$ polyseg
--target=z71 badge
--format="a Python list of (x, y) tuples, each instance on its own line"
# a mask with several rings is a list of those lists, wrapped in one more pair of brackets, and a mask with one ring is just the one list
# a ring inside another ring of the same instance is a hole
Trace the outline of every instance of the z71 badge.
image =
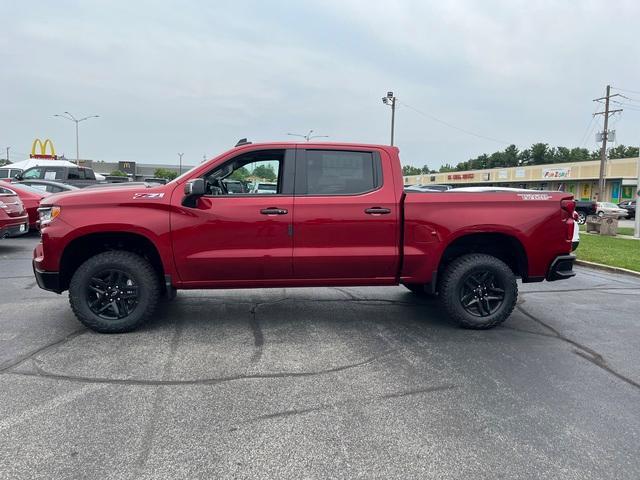
[(133, 199), (158, 199), (163, 198), (164, 194), (165, 193), (135, 193), (133, 197)]

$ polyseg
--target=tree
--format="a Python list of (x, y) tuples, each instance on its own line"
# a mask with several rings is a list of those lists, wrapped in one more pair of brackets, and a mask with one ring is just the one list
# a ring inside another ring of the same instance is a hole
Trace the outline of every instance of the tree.
[(169, 180), (169, 181), (174, 179), (178, 176), (176, 172), (172, 170), (163, 168), (159, 168), (155, 170), (154, 175), (157, 178), (163, 178)]
[(127, 175), (126, 173), (119, 170), (115, 170), (111, 172), (110, 175), (111, 176), (127, 177)]
[(274, 181), (278, 178), (272, 166), (270, 165), (260, 165), (255, 167), (252, 173), (252, 176), (256, 177), (270, 181)]
[(448, 163), (443, 165), (442, 165), (439, 170), (440, 173), (452, 172), (456, 170), (456, 169), (449, 164)]
[(422, 174), (427, 174), (434, 173), (436, 172), (430, 169), (429, 168), (426, 164), (422, 166), (420, 170)]
[(623, 145), (619, 145), (609, 150), (609, 158), (615, 159), (620, 158), (629, 158), (638, 156), (638, 147), (627, 147)]
[(419, 175), (423, 173), (424, 173), (420, 168), (410, 165), (404, 165), (402, 168), (403, 174), (404, 176)]
[(241, 181), (244, 181), (250, 174), (250, 172), (244, 167), (240, 167), (240, 168), (236, 170), (231, 174), (230, 179)]
[(519, 152), (518, 148), (514, 145), (510, 145), (504, 150), (503, 159), (504, 163), (503, 167), (514, 167), (518, 165), (519, 161)]

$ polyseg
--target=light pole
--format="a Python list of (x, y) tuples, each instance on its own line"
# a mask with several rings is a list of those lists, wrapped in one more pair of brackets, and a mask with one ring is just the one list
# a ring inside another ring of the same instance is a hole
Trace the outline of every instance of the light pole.
[(79, 128), (78, 126), (80, 122), (93, 118), (99, 118), (99, 115), (92, 115), (88, 116), (78, 119), (66, 110), (63, 114), (55, 114), (54, 117), (59, 117), (71, 121), (75, 123), (76, 135), (76, 163), (80, 162), (79, 161)]
[(314, 130), (310, 130), (306, 135), (300, 134), (290, 133), (286, 133), (288, 134), (286, 135), (299, 137), (304, 138), (308, 143), (311, 139), (318, 138), (327, 138), (330, 136), (326, 135), (312, 135), (312, 134)]
[(389, 91), (385, 97), (382, 97), (382, 101), (385, 105), (389, 105), (392, 111), (391, 122), (391, 138), (390, 145), (393, 146), (394, 144), (394, 132), (395, 114), (396, 102), (397, 98), (394, 95), (392, 91)]
[(7, 146), (6, 149), (6, 160), (8, 165), (10, 163), (9, 156), (9, 151), (11, 147), (12, 146)]
[(182, 158), (184, 154), (185, 153), (178, 153), (179, 159), (179, 175), (183, 174), (182, 173)]

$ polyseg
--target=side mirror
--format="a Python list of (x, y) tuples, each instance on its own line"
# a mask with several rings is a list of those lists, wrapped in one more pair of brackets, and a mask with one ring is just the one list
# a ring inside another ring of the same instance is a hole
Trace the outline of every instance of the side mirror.
[(14, 179), (19, 181), (23, 180), (23, 177), (21, 173), (19, 173), (14, 176)]
[(198, 178), (187, 182), (184, 187), (184, 192), (185, 196), (181, 204), (186, 207), (195, 208), (197, 205), (197, 199), (202, 196), (206, 193), (206, 188), (204, 179)]
[(184, 192), (186, 196), (201, 196), (206, 193), (205, 188), (205, 182), (203, 178), (199, 178), (187, 182), (184, 188)]

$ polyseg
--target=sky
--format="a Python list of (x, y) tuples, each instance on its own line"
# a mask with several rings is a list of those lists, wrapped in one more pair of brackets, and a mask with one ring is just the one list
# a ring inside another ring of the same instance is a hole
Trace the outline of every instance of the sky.
[(592, 100), (604, 95), (607, 83), (619, 89), (625, 111), (611, 118), (618, 144), (637, 145), (640, 141), (640, 1), (520, 1), (414, 1), (410, 0), (236, 1), (5, 1), (0, 4), (0, 158), (8, 145), (12, 162), (27, 158), (34, 138), (51, 138), (58, 153), (75, 158), (75, 131), (73, 123), (53, 116), (68, 111), (78, 117), (100, 115), (80, 124), (80, 157), (96, 160), (175, 164), (181, 151), (184, 163), (193, 165), (231, 148), (241, 137), (254, 141), (293, 140), (287, 133), (306, 133), (311, 129), (333, 141), (389, 144), (391, 109), (380, 100), (390, 89), (397, 97), (395, 141), (404, 163), (434, 168), (500, 150), (512, 142), (523, 149), (535, 142), (596, 149), (594, 134), (603, 119), (591, 117), (598, 107)]

